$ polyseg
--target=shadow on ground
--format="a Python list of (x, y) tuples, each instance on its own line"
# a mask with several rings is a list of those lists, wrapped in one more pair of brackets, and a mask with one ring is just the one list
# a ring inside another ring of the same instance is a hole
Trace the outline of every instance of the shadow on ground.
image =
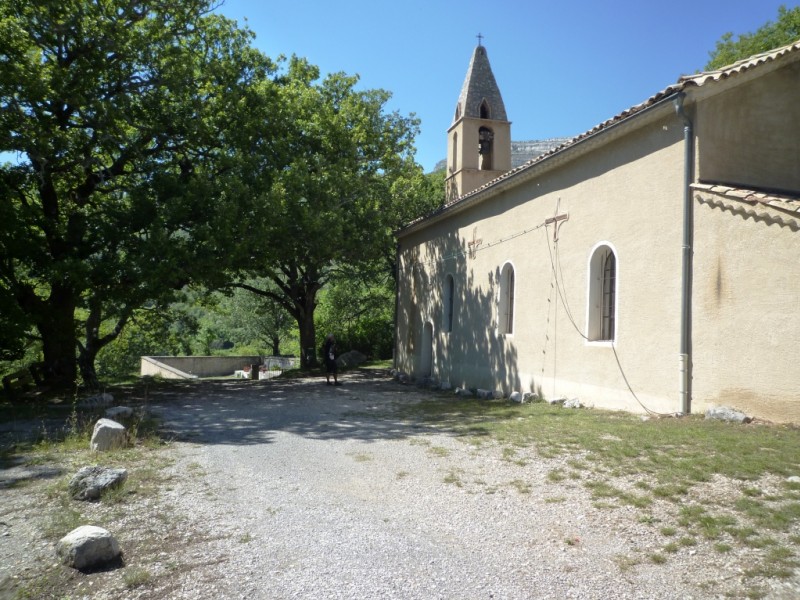
[(340, 377), (341, 387), (328, 386), (322, 378), (256, 381), (209, 381), (155, 387), (147, 391), (146, 400), (149, 410), (162, 421), (162, 434), (167, 438), (203, 444), (225, 444), (240, 445), (269, 443), (279, 431), (320, 439), (355, 439), (364, 441), (375, 440), (400, 439), (425, 432), (428, 426), (410, 422), (401, 416), (399, 409), (431, 397), (431, 392), (393, 382), (386, 371), (357, 370)]

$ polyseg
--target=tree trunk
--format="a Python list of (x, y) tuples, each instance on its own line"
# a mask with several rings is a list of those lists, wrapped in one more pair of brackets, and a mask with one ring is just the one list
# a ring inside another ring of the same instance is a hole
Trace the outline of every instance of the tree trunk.
[(54, 284), (50, 296), (43, 304), (42, 314), (36, 315), (36, 327), (42, 337), (44, 362), (45, 382), (57, 390), (73, 390), (76, 383), (77, 375), (76, 353), (77, 338), (74, 326), (75, 303), (70, 290), (60, 284)]
[(115, 327), (112, 331), (104, 336), (100, 337), (100, 325), (102, 321), (102, 303), (94, 298), (90, 303), (91, 307), (85, 326), (85, 344), (79, 344), (78, 364), (83, 382), (86, 387), (93, 390), (99, 390), (100, 386), (96, 371), (95, 363), (98, 354), (101, 349), (116, 339), (122, 331), (126, 324), (132, 311), (128, 308), (124, 309), (119, 317)]
[(83, 383), (85, 387), (91, 390), (99, 390), (100, 386), (96, 371), (95, 364), (97, 354), (99, 350), (93, 346), (81, 348), (78, 358), (78, 365)]
[(305, 311), (299, 314), (297, 319), (300, 336), (301, 356), (301, 368), (312, 368), (318, 366), (316, 343), (315, 327), (313, 315), (313, 306), (310, 312)]
[(280, 356), (280, 338), (275, 337), (271, 339), (272, 347), (272, 355), (275, 356)]

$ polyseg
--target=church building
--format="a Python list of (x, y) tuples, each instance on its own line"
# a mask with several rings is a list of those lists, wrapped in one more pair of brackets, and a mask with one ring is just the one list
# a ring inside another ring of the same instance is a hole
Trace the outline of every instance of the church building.
[(701, 412), (712, 406), (730, 406), (755, 417), (782, 422), (800, 422), (800, 46), (800, 41), (717, 70), (684, 77), (637, 105), (519, 167), (511, 168), (511, 126), (483, 44), (475, 48), (447, 136), (447, 201), (442, 208), (398, 231), (398, 282), (395, 367), (418, 379), (428, 378), (456, 387), (539, 394), (547, 399), (576, 398), (585, 406), (662, 414)]

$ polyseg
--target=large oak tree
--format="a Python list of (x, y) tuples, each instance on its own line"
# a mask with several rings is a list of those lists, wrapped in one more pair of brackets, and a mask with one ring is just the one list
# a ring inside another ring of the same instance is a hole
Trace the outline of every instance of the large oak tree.
[[(212, 14), (210, 0), (4, 0), (0, 5), (0, 151), (12, 153), (16, 160), (0, 167), (0, 299), (3, 354), (11, 355), (25, 327), (41, 339), (45, 363), (53, 383), (73, 385), (79, 364), (85, 383), (95, 382), (94, 359), (98, 351), (117, 336), (133, 312), (145, 304), (166, 300), (173, 290), (194, 282), (214, 285), (230, 259), (254, 210), (239, 174), (252, 171), (272, 158), (271, 140), (279, 136), (271, 127), (280, 112), (264, 106), (272, 96), (273, 64), (251, 46), (252, 35), (225, 18)], [(257, 123), (259, 136), (249, 135)]]
[(414, 183), (425, 180), (413, 157), (413, 141), (418, 129), (418, 120), (387, 110), (390, 94), (383, 90), (359, 90), (357, 77), (337, 73), (320, 80), (318, 69), (301, 59), (293, 58), (281, 80), (279, 104), (292, 114), (284, 120), (290, 124), (281, 141), (280, 155), (288, 158), (278, 173), (269, 173), (269, 181), (260, 186), (260, 205), (266, 209), (265, 218), (260, 222), (261, 234), (252, 235), (252, 257), (246, 272), (268, 278), (274, 285), (266, 290), (242, 282), (240, 286), (278, 301), (298, 322), (303, 367), (315, 363), (317, 343), (314, 316), (320, 290), (335, 277), (366, 277), (380, 263), (394, 258), (392, 230), (430, 208), (418, 206)]

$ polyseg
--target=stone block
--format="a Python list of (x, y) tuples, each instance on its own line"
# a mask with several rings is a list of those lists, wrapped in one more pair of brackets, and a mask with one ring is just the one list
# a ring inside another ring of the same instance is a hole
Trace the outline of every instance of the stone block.
[(91, 449), (94, 451), (107, 451), (126, 446), (127, 441), (127, 430), (123, 425), (115, 421), (104, 418), (97, 421), (94, 428), (91, 443)]

